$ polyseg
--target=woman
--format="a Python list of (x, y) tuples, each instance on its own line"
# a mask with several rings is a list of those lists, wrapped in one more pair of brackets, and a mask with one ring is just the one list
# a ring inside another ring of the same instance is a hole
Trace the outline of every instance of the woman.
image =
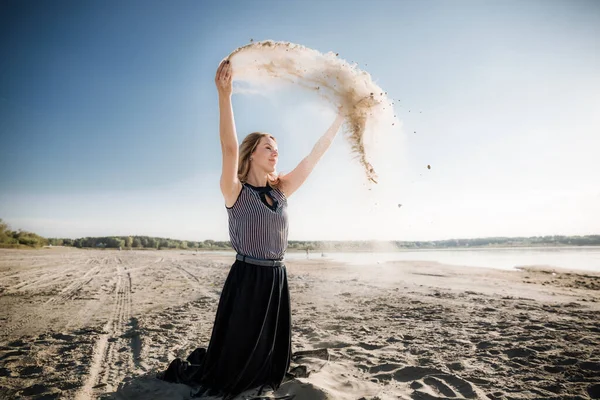
[[(222, 171), (220, 186), (228, 213), (231, 244), (237, 254), (222, 291), (208, 349), (197, 349), (188, 359), (192, 366), (198, 367), (188, 379), (200, 384), (202, 388), (198, 394), (220, 395), (228, 398), (252, 388), (270, 386), (275, 390), (281, 385), (290, 364), (291, 350), (291, 317), (286, 268), (282, 261), (286, 250), (288, 229), (287, 198), (301, 186), (330, 145), (344, 120), (341, 114), (318, 141), (308, 156), (304, 158), (294, 170), (283, 176), (277, 176), (278, 147), (275, 138), (265, 133), (251, 133), (238, 145), (231, 100), (232, 88), (232, 69), (229, 60), (224, 60), (218, 67), (215, 80), (219, 96)], [(180, 374), (174, 379), (165, 380), (185, 381)]]

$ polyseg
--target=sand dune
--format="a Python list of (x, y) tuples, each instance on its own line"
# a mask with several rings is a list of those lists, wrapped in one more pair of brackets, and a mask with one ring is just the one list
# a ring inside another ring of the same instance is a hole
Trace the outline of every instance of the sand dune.
[[(325, 349), (315, 354), (297, 354), (292, 366), (297, 377), (289, 379), (272, 397), (295, 394), (295, 399), (455, 399), (600, 398), (600, 278), (599, 274), (555, 271), (539, 266), (512, 271), (449, 266), (430, 262), (400, 262), (377, 265), (350, 266), (323, 261), (309, 260), (288, 262), (293, 318), (293, 351)], [(0, 397), (34, 399), (185, 399), (190, 398), (190, 387), (157, 381), (154, 375), (176, 357), (184, 357), (194, 348), (208, 344), (220, 291), (232, 260), (228, 257), (177, 251), (126, 251), (78, 250), (65, 248), (34, 251), (0, 250)]]

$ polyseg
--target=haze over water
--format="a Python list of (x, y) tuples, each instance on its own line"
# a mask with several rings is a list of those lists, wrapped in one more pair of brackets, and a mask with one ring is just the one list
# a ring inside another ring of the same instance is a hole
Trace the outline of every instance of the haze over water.
[[(553, 248), (516, 248), (494, 249), (473, 249), (405, 250), (393, 252), (328, 252), (312, 251), (309, 255), (309, 259), (317, 260), (322, 259), (344, 262), (350, 265), (368, 265), (396, 261), (431, 261), (453, 265), (502, 269), (508, 270), (524, 266), (545, 266), (566, 269), (600, 272), (600, 248), (594, 247), (557, 247)], [(285, 258), (293, 260), (306, 259), (306, 254), (302, 252), (288, 252)]]

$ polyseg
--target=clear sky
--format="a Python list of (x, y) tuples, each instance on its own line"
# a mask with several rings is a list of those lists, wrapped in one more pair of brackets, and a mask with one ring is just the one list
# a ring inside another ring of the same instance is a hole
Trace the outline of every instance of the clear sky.
[[(333, 51), (361, 66), (397, 103), (397, 114), (402, 123), (403, 146), (396, 151), (405, 168), (399, 169), (394, 198), (374, 200), (365, 195), (364, 177), (341, 134), (304, 186), (289, 199), (290, 240), (361, 239), (431, 240), (461, 237), (600, 234), (600, 2), (579, 0), (503, 1), (85, 1), (5, 1), (0, 2), (0, 216), (15, 229), (30, 230), (47, 237), (71, 237), (139, 234), (192, 240), (227, 239), (227, 216), (218, 185), (221, 157), (218, 136), (218, 107), (213, 75), (220, 60), (240, 45), (268, 39), (298, 43), (322, 52)], [(239, 138), (259, 129), (276, 135), (280, 150), (279, 171), (291, 171), (334, 119), (334, 111), (306, 96), (280, 98), (235, 94), (233, 100)]]

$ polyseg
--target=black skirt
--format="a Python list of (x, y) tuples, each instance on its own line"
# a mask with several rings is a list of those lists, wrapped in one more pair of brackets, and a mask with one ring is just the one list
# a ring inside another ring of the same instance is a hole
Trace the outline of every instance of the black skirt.
[(269, 385), (276, 389), (282, 384), (290, 365), (291, 353), (291, 315), (286, 266), (272, 267), (254, 265), (237, 260), (231, 268), (221, 294), (209, 345), (207, 349), (198, 348), (187, 358), (187, 362), (174, 360), (161, 378), (167, 381), (201, 385), (200, 393), (230, 397), (249, 389), (265, 385)]

